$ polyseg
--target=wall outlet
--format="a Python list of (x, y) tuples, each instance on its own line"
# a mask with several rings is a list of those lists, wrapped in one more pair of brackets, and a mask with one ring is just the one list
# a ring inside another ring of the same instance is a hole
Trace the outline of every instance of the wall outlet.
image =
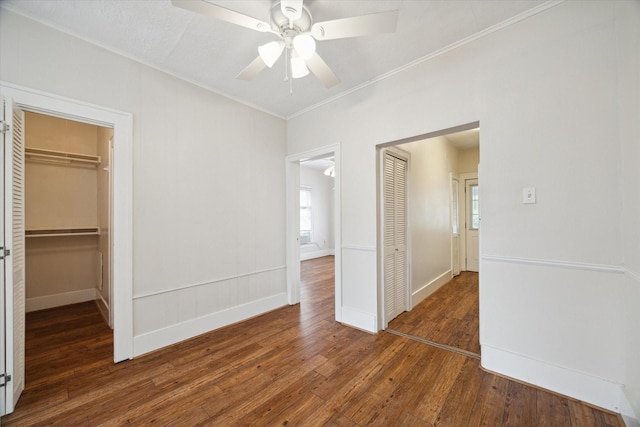
[(535, 204), (536, 202), (536, 191), (535, 187), (525, 187), (527, 188), (523, 188), (523, 204)]

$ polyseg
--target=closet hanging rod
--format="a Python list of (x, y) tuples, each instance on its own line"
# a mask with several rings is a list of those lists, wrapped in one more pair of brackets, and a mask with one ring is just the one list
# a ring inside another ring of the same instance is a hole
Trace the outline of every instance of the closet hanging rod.
[(101, 160), (100, 156), (82, 154), (41, 149), (25, 147), (25, 158), (29, 160), (33, 160), (48, 161), (54, 163), (61, 163), (65, 164), (74, 163), (84, 163), (96, 165), (100, 164)]

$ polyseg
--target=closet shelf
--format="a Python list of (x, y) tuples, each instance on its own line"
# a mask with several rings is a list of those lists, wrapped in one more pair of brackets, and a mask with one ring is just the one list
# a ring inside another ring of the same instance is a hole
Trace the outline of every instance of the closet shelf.
[(97, 165), (101, 163), (101, 157), (99, 156), (50, 150), (35, 148), (25, 147), (25, 159), (29, 160), (65, 164), (80, 163)]
[(101, 233), (99, 227), (86, 227), (82, 228), (63, 228), (41, 229), (25, 229), (25, 237), (29, 238), (38, 237), (49, 237), (72, 236), (81, 236), (100, 235)]

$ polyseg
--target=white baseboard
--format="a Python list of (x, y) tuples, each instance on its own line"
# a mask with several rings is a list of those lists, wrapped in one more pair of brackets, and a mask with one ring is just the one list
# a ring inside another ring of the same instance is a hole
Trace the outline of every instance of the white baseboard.
[(342, 318), (341, 323), (351, 326), (358, 329), (373, 333), (377, 333), (377, 322), (376, 315), (371, 315), (373, 314), (363, 312), (359, 310), (342, 306)]
[(554, 365), (500, 349), (484, 345), (481, 348), (481, 364), (484, 369), (571, 397), (602, 408), (618, 413), (626, 412), (631, 407), (621, 385), (592, 375)]
[(264, 313), (287, 305), (287, 293), (281, 293), (266, 298), (200, 317), (136, 336), (134, 336), (133, 349), (134, 357), (162, 348), (199, 335)]
[(447, 283), (451, 280), (451, 270), (447, 270), (435, 279), (428, 283), (424, 285), (419, 289), (412, 293), (411, 309), (415, 308), (417, 304), (418, 304), (442, 286)]
[(300, 252), (300, 260), (302, 261), (317, 258), (332, 255), (336, 254), (334, 253), (336, 252), (332, 249), (326, 249), (322, 250), (319, 250), (307, 252)]
[(66, 305), (78, 303), (95, 300), (96, 298), (96, 288), (90, 288), (76, 291), (57, 294), (31, 298), (26, 298), (26, 312), (30, 312)]

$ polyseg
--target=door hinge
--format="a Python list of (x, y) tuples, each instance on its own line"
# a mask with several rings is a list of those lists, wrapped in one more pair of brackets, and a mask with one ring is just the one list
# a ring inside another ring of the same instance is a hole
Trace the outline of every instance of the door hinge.
[(2, 373), (4, 374), (0, 374), (0, 387), (4, 387), (12, 378), (10, 374)]
[(10, 249), (5, 249), (5, 248), (0, 246), (0, 260), (5, 259), (5, 257), (10, 256)]
[(6, 121), (0, 120), (0, 132), (4, 134), (8, 132), (9, 130), (9, 125)]

